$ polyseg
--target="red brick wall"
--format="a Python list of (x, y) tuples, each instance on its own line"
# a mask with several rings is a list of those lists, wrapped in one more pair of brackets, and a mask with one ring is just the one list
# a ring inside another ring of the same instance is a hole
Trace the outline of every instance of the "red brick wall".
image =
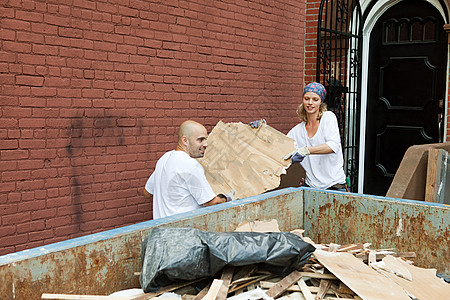
[(303, 82), (305, 9), (304, 1), (243, 1), (145, 1), (127, 1), (49, 0), (45, 1), (12, 0), (1, 2), (0, 15), (0, 255), (142, 221), (152, 219), (151, 201), (145, 200), (140, 193), (158, 158), (165, 152), (175, 147), (177, 126), (184, 120), (193, 119), (204, 123), (209, 131), (219, 120), (247, 122), (262, 117), (279, 130), (286, 133), (296, 122), (295, 112)]
[(321, 0), (311, 0), (306, 3), (306, 15), (305, 38), (305, 55), (304, 78), (304, 82), (307, 83), (311, 82), (316, 81), (316, 70), (317, 48), (317, 32), (319, 11)]

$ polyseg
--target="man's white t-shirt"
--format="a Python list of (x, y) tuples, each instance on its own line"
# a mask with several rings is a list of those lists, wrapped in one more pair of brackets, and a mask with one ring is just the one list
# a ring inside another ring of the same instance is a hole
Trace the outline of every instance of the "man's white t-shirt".
[(333, 153), (327, 154), (316, 154), (307, 155), (301, 163), (306, 172), (306, 179), (305, 181), (308, 186), (320, 189), (326, 189), (336, 184), (341, 184), (345, 183), (345, 174), (343, 168), (343, 158), (339, 130), (337, 119), (333, 112), (329, 111), (325, 111), (320, 121), (319, 127), (315, 135), (309, 139), (305, 126), (305, 122), (300, 123), (293, 128), (288, 132), (287, 136), (295, 140), (299, 148), (304, 146), (309, 147), (316, 146), (326, 143), (333, 151)]
[(203, 168), (199, 162), (183, 151), (172, 150), (166, 153), (158, 160), (154, 171), (147, 181), (145, 188), (149, 193), (153, 195), (153, 218), (155, 219), (193, 210), (203, 207), (201, 205), (213, 199), (215, 194), (206, 179)]

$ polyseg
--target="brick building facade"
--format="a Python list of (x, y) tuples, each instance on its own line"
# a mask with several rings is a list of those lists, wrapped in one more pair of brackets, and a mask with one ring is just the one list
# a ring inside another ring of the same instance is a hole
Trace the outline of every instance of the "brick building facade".
[(220, 119), (226, 122), (245, 122), (264, 117), (270, 125), (285, 133), (297, 122), (295, 110), (300, 100), (303, 83), (315, 80), (317, 18), (320, 1), (261, 0), (209, 1), (79, 0), (47, 1), (3, 0), (0, 9), (0, 255), (43, 245), (151, 219), (152, 203), (142, 197), (141, 191), (157, 160), (163, 153), (175, 147), (177, 126), (187, 119), (193, 119), (205, 124), (209, 132)]
[(0, 255), (151, 219), (152, 204), (143, 198), (140, 191), (151, 173), (158, 157), (175, 146), (177, 126), (188, 118), (204, 123), (209, 131), (219, 121), (247, 122), (262, 117), (281, 132), (287, 132), (295, 123), (295, 108), (300, 98), (303, 81), (305, 14), (304, 1), (97, 1), (77, 0), (55, 1), (11, 1), (2, 1), (0, 11)]

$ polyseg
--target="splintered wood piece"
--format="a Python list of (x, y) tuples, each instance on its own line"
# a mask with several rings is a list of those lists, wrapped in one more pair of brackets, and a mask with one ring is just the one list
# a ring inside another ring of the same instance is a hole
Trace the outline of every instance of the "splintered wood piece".
[(291, 286), (297, 282), (302, 276), (302, 275), (299, 271), (295, 270), (285, 277), (279, 282), (274, 286), (267, 291), (266, 295), (273, 298), (276, 298), (282, 294)]
[(126, 299), (123, 297), (112, 297), (96, 295), (80, 295), (62, 294), (58, 294), (44, 293), (41, 295), (41, 299), (54, 299), (81, 300), (97, 300), (122, 299)]
[[(245, 287), (254, 283), (268, 278), (274, 275), (270, 275), (266, 274), (266, 275), (257, 276), (256, 278), (241, 285), (233, 287), (229, 290), (229, 293), (231, 293), (235, 291), (237, 291), (244, 288)], [(233, 284), (234, 286), (234, 283)]]
[[(260, 287), (263, 289), (270, 289), (274, 287), (277, 283), (265, 281), (261, 281), (260, 283)], [(287, 291), (298, 292), (300, 291), (300, 289), (297, 285), (293, 285), (289, 287), (288, 287)]]
[(232, 283), (233, 284), (235, 283), (233, 282), (242, 278), (250, 277), (251, 276), (258, 270), (258, 266), (256, 265), (247, 265), (238, 269), (233, 276)]
[(204, 280), (204, 278), (202, 278), (191, 281), (179, 283), (175, 283), (161, 288), (156, 292), (151, 292), (143, 294), (131, 298), (129, 299), (136, 300), (147, 300), (152, 298), (177, 289), (181, 288), (199, 281)]
[(342, 246), (336, 251), (341, 252), (347, 251), (346, 252), (354, 250), (364, 250), (364, 247), (362, 243), (357, 243), (359, 244), (351, 244)]
[[(441, 279), (436, 276), (436, 269), (427, 269), (414, 266), (407, 263), (401, 259), (396, 258), (396, 262), (400, 264), (410, 272), (412, 279), (412, 281), (407, 280), (389, 272), (382, 270), (380, 272), (391, 279), (396, 283), (415, 297), (419, 299), (448, 299), (450, 294), (450, 284), (446, 283)], [(387, 267), (391, 267), (391, 261), (395, 258), (389, 258), (389, 256), (383, 260)]]
[(304, 277), (309, 277), (319, 279), (327, 279), (334, 280), (338, 278), (335, 275), (331, 274), (326, 274), (311, 272), (298, 272)]
[(405, 293), (403, 289), (388, 278), (380, 274), (359, 260), (350, 253), (345, 252), (333, 253), (317, 250), (312, 254), (332, 273), (343, 282), (358, 295), (364, 299), (399, 299), (410, 300), (409, 296)]
[(371, 265), (372, 263), (376, 263), (377, 259), (376, 261), (376, 252), (375, 250), (371, 250), (368, 255), (368, 264)]
[[(379, 261), (381, 260), (388, 255), (390, 255), (396, 257), (401, 257), (407, 259), (417, 258), (416, 257), (416, 253), (414, 252), (399, 252), (397, 253), (377, 253), (376, 256), (376, 260)], [(364, 262), (368, 262), (368, 256), (367, 252), (363, 253), (359, 253), (354, 256), (356, 257)]]
[(218, 294), (223, 283), (223, 281), (218, 279), (214, 279), (213, 283), (212, 283), (211, 287), (206, 295), (201, 299), (204, 300), (215, 300)]
[[(260, 283), (260, 287), (263, 289), (269, 289), (275, 285), (277, 283), (265, 281), (261, 281)], [(301, 290), (299, 286), (295, 284), (293, 285), (287, 289), (287, 291), (292, 292), (301, 292)], [(319, 287), (308, 286), (308, 290), (309, 289), (311, 293), (318, 293), (319, 291)], [(330, 288), (327, 292), (327, 294), (334, 294), (335, 292)]]
[(343, 294), (353, 294), (353, 291), (349, 288), (342, 282), (340, 282), (338, 287), (337, 292)]
[(406, 279), (410, 281), (412, 281), (412, 276), (407, 267), (400, 262), (401, 259), (397, 259), (392, 256), (388, 256), (383, 259), (383, 261), (388, 272), (389, 271), (390, 271), (398, 276)]
[(447, 164), (445, 163), (447, 160), (448, 152), (442, 149), (428, 149), (428, 157), (426, 178), (425, 193), (425, 201), (430, 202), (440, 202), (440, 190), (446, 190), (442, 189), (441, 185), (445, 185), (445, 175), (447, 172)]
[(227, 298), (228, 292), (233, 275), (234, 269), (234, 267), (232, 266), (226, 266), (223, 271), (221, 277), (221, 281), (222, 279), (223, 283), (217, 295), (216, 300), (223, 300)]
[(206, 295), (209, 290), (211, 286), (211, 283), (210, 283), (204, 287), (195, 297), (194, 300), (200, 300)]
[(297, 283), (300, 288), (302, 293), (306, 300), (314, 300), (314, 298), (311, 292), (305, 282), (303, 278), (301, 278)]
[(235, 286), (248, 282), (261, 277), (261, 275), (254, 275), (256, 276), (241, 278), (232, 282), (232, 285)]
[(330, 243), (328, 248), (328, 252), (335, 252), (339, 249), (340, 245), (339, 244), (331, 243)]
[(330, 280), (321, 280), (319, 287), (319, 290), (315, 298), (316, 300), (320, 300), (323, 299), (330, 287), (332, 283)]

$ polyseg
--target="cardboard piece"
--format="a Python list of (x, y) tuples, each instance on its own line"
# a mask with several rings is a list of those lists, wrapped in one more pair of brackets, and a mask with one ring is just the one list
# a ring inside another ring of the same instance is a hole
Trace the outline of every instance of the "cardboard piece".
[(246, 221), (245, 221), (239, 224), (237, 228), (234, 230), (237, 232), (258, 232), (262, 233), (267, 232), (280, 232), (278, 224), (278, 221), (274, 219), (271, 220), (255, 221), (250, 222)]
[(248, 124), (238, 123), (226, 123), (219, 121), (208, 136), (208, 147), (204, 157), (197, 160), (202, 164), (207, 179), (215, 193), (224, 193), (229, 195), (234, 199), (239, 199), (256, 195), (275, 189), (280, 185), (280, 176), (285, 173), (291, 163), (290, 159), (284, 159), (285, 156), (296, 150), (295, 141), (275, 129), (264, 123), (258, 128), (251, 128)]

